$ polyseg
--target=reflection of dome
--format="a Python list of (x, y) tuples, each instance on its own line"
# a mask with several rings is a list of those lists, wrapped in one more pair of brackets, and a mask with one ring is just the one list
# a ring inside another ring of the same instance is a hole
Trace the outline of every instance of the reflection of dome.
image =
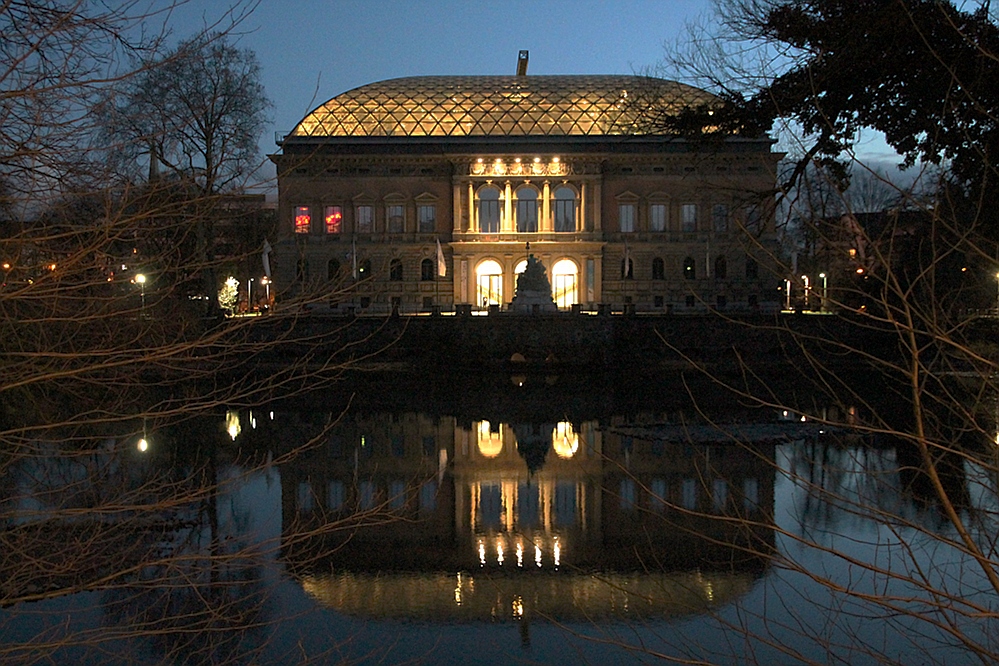
[(732, 601), (749, 591), (756, 577), (749, 573), (710, 573), (688, 572), (664, 573), (604, 573), (599, 576), (572, 572), (549, 572), (520, 576), (406, 572), (370, 574), (342, 572), (319, 576), (304, 576), (301, 581), (304, 591), (321, 604), (346, 614), (360, 617), (452, 621), (488, 621), (517, 620), (521, 614), (543, 615), (561, 621), (613, 618), (674, 617), (707, 612), (712, 608)]
[(681, 83), (650, 77), (624, 75), (542, 76), (429, 76), (399, 78), (367, 84), (334, 97), (307, 115), (291, 133), (295, 136), (411, 137), (426, 136), (597, 136), (631, 134), (641, 130), (642, 122), (653, 114), (678, 113), (689, 107), (715, 103), (718, 99), (707, 92)]

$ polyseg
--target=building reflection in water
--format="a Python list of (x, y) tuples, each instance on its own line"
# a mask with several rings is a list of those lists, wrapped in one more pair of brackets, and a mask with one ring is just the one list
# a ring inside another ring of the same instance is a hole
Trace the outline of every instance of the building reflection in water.
[[(528, 615), (572, 619), (632, 616), (662, 617), (702, 612), (744, 594), (767, 567), (773, 543), (774, 442), (733, 443), (719, 430), (715, 441), (693, 442), (666, 428), (656, 435), (664, 416), (518, 422), (385, 412), (345, 415), (321, 438), (321, 444), (298, 453), (282, 466), (283, 557), (308, 594), (325, 605), (355, 616), (456, 620), (518, 619)], [(293, 425), (284, 431), (310, 438), (319, 427), (302, 414), (278, 414)]]

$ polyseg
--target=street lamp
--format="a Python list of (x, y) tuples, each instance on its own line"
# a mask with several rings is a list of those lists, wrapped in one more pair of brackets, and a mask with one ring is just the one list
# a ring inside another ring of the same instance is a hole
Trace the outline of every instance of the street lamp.
[(135, 276), (135, 282), (140, 285), (140, 289), (141, 305), (140, 314), (144, 317), (145, 302), (144, 295), (144, 286), (146, 282), (146, 275), (140, 273)]
[(248, 315), (252, 310), (252, 284), (254, 280), (253, 278), (248, 278), (247, 289), (247, 302), (246, 311)]
[(791, 287), (792, 283), (790, 279), (785, 279), (785, 310), (791, 310)]
[(804, 285), (804, 298), (803, 309), (807, 312), (809, 305), (809, 296), (810, 286), (809, 279), (807, 275), (801, 275)]
[(260, 281), (261, 284), (265, 285), (265, 304), (269, 309), (270, 301), (269, 291), (271, 280), (267, 276), (263, 276)]
[(818, 275), (822, 281), (822, 289), (820, 311), (826, 312), (827, 306), (827, 274), (823, 272)]

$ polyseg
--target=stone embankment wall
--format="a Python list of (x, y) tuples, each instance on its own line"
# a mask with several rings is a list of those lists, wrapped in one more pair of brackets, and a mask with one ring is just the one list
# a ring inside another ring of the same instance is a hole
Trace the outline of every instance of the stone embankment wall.
[(287, 345), (277, 345), (267, 361), (280, 362), (282, 357), (300, 359), (309, 354), (318, 361), (337, 359), (416, 370), (426, 367), (539, 369), (552, 368), (652, 372), (698, 366), (725, 371), (737, 370), (745, 362), (757, 370), (806, 361), (809, 355), (817, 355), (827, 362), (848, 364), (860, 358), (850, 348), (883, 357), (898, 349), (892, 332), (876, 332), (839, 317), (779, 315), (733, 318), (714, 316), (592, 316), (566, 313), (521, 315), (502, 313), (486, 316), (440, 316), (372, 318), (303, 317), (292, 322), (261, 320), (256, 336), (276, 338), (290, 333)]

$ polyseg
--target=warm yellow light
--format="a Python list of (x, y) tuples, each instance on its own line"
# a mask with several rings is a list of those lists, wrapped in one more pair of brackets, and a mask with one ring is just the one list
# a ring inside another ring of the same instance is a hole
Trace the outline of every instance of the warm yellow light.
[(2, 265), (3, 270), (9, 270), (11, 267), (10, 263), (6, 262), (5, 261)]
[(53, 263), (49, 265), (48, 268), (50, 271), (55, 271), (57, 266), (55, 263)]
[(241, 427), (238, 413), (231, 410), (228, 410), (226, 417), (226, 428), (227, 432), (233, 441), (237, 438), (241, 431)]
[(145, 283), (146, 281), (146, 277), (145, 275), (140, 273), (135, 276), (135, 282), (141, 285)]
[(858, 267), (856, 270), (857, 275), (858, 274), (862, 274), (864, 273), (864, 269), (862, 267)]
[(142, 452), (146, 452), (148, 449), (148, 441), (144, 438), (140, 438), (137, 443), (137, 447), (138, 451)]
[(514, 616), (518, 618), (524, 616), (524, 606), (523, 602), (522, 597), (518, 596), (513, 599), (512, 604), (512, 611)]
[(574, 431), (571, 423), (567, 422), (558, 422), (553, 432), (552, 445), (557, 455), (561, 458), (570, 458), (578, 451), (578, 436)]
[(556, 156), (552, 158), (553, 163), (558, 163), (560, 162), (560, 158)]
[(824, 273), (820, 273), (819, 276), (821, 279), (825, 279), (826, 278), (826, 274)]
[(501, 432), (492, 432), (490, 421), (480, 421), (477, 428), (478, 440), (478, 447), (481, 454), (487, 458), (493, 458), (497, 456), (502, 452), (503, 444)]

